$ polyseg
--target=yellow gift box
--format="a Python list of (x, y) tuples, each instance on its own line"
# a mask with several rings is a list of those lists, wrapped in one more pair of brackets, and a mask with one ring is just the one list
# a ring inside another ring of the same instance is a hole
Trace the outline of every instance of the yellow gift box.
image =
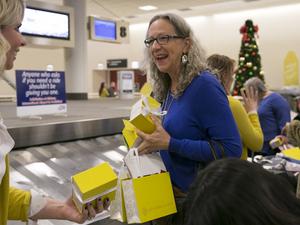
[(156, 112), (160, 112), (160, 103), (158, 102), (153, 98), (149, 96), (142, 96), (142, 98), (132, 106), (130, 117), (130, 123), (140, 130), (146, 133), (152, 133), (155, 129), (156, 128), (151, 118), (150, 119), (150, 114)]
[(136, 134), (134, 125), (129, 121), (127, 120), (123, 120), (124, 126), (123, 130), (122, 131), (123, 137), (126, 144), (129, 149), (133, 147), (138, 138), (138, 135)]
[(132, 124), (137, 128), (142, 131), (149, 134), (153, 132), (156, 128), (156, 127), (153, 122), (149, 115), (147, 116), (145, 116), (141, 114), (140, 114), (134, 118), (130, 120), (131, 124)]
[[(150, 96), (146, 96), (142, 95), (142, 98), (133, 105), (131, 111), (130, 120), (123, 120), (124, 126), (122, 133), (126, 144), (129, 149), (133, 147), (134, 147), (135, 144), (138, 138), (137, 133), (136, 135), (135, 128), (136, 128), (148, 134), (153, 132), (156, 128), (156, 127), (151, 118), (150, 115), (153, 112), (159, 112), (160, 110), (160, 103)], [(145, 88), (147, 89), (144, 94), (147, 94), (149, 87)]]
[(164, 173), (154, 174), (147, 176), (125, 180), (122, 180), (122, 187), (124, 200), (125, 204), (127, 221), (129, 223), (142, 223), (163, 217), (177, 212), (176, 206), (171, 183), (170, 177), (168, 172), (162, 172)]
[(140, 91), (140, 94), (146, 96), (150, 96), (153, 90), (152, 85), (150, 83), (146, 82), (142, 87)]
[(76, 206), (81, 213), (87, 203), (95, 204), (96, 199), (100, 197), (103, 200), (107, 198), (113, 200), (115, 196), (115, 192), (117, 183), (117, 176), (107, 161), (96, 166), (81, 172), (72, 176), (72, 194), (73, 200)]

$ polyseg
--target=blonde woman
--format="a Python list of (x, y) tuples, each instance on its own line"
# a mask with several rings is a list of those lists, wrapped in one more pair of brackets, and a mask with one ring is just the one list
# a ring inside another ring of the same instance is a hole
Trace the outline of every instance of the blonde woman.
[(227, 56), (215, 54), (210, 56), (207, 60), (208, 65), (218, 76), (228, 96), (229, 103), (242, 140), (243, 150), (241, 158), (243, 159), (247, 159), (248, 153), (248, 149), (257, 152), (261, 150), (263, 145), (263, 135), (258, 116), (257, 112), (258, 102), (258, 97), (257, 93), (252, 89), (248, 89), (242, 92), (243, 97), (244, 101), (244, 108), (240, 101), (230, 96), (230, 89), (232, 84), (234, 80), (233, 76), (234, 76), (235, 61)]
[[(0, 117), (0, 225), (6, 225), (8, 220), (19, 220), (26, 221), (29, 219), (33, 220), (44, 219), (58, 219), (67, 220), (79, 223), (83, 223), (86, 219), (94, 217), (96, 213), (102, 211), (103, 207), (100, 200), (96, 210), (90, 205), (82, 214), (78, 212), (75, 206), (70, 198), (64, 202), (44, 197), (34, 192), (21, 190), (9, 186), (9, 176), (8, 153), (14, 147), (14, 142), (7, 131), (2, 119)], [(25, 41), (19, 31), (23, 17), (24, 11), (24, 4), (22, 0), (0, 0), (0, 76), (5, 71), (13, 68), (14, 61), (21, 47), (25, 45)]]

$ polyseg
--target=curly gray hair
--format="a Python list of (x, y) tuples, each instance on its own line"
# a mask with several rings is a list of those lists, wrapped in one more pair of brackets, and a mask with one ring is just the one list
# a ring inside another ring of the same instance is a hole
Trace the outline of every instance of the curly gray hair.
[(256, 77), (254, 77), (249, 79), (244, 83), (244, 87), (247, 88), (251, 87), (256, 91), (258, 92), (258, 97), (260, 101), (261, 101), (267, 92), (268, 90), (263, 81), (260, 79)]
[[(206, 55), (204, 49), (200, 45), (198, 41), (194, 35), (190, 27), (183, 18), (175, 14), (169, 13), (156, 15), (152, 18), (149, 23), (148, 30), (152, 23), (160, 19), (167, 20), (174, 28), (175, 32), (178, 36), (189, 37), (191, 41), (191, 45), (188, 54), (187, 52), (188, 59), (187, 63), (181, 65), (180, 73), (178, 83), (176, 90), (175, 97), (179, 97), (183, 93), (185, 89), (191, 82), (195, 76), (196, 76), (201, 72), (207, 69), (206, 62)], [(169, 76), (164, 73), (160, 72), (155, 64), (150, 51), (148, 48), (145, 48), (144, 67), (145, 71), (150, 71), (150, 76), (153, 82), (153, 89), (154, 95), (157, 100), (161, 102), (166, 98), (171, 82), (170, 76)], [(147, 30), (146, 39), (148, 36), (148, 32)]]

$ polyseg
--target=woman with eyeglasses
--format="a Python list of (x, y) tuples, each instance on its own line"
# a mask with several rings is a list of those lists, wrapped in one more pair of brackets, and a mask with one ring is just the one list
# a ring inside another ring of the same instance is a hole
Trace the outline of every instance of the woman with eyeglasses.
[[(86, 219), (94, 217), (97, 213), (102, 211), (108, 204), (98, 201), (95, 210), (91, 204), (81, 214), (76, 208), (71, 198), (63, 202), (43, 196), (33, 190), (31, 191), (20, 190), (9, 185), (9, 161), (8, 157), (9, 153), (14, 146), (14, 142), (3, 123), (3, 120), (0, 115), (0, 225), (6, 225), (8, 220), (19, 220), (26, 221), (29, 219), (33, 220), (44, 219), (50, 219), (67, 220), (82, 224)], [(5, 71), (13, 68), (14, 61), (21, 47), (25, 45), (25, 41), (19, 31), (24, 13), (24, 4), (22, 0), (0, 0), (0, 77)]]
[(241, 102), (230, 95), (230, 90), (234, 80), (235, 61), (224, 55), (214, 54), (207, 58), (207, 63), (210, 68), (217, 74), (228, 96), (229, 103), (240, 134), (242, 140), (243, 150), (241, 158), (246, 160), (248, 156), (248, 149), (256, 152), (260, 151), (263, 145), (263, 135), (258, 116), (257, 112), (258, 104), (258, 94), (253, 88), (247, 89), (243, 89), (242, 94), (243, 98), (244, 108)]
[(223, 153), (227, 157), (240, 157), (242, 148), (239, 134), (231, 112), (225, 92), (216, 77), (207, 70), (205, 52), (199, 44), (190, 27), (184, 19), (174, 14), (155, 15), (150, 21), (145, 41), (146, 49), (145, 60), (153, 82), (153, 93), (156, 99), (162, 103), (162, 108), (167, 114), (160, 119), (154, 116), (152, 117), (157, 129), (151, 134), (146, 134), (140, 131), (136, 131), (143, 141), (138, 147), (140, 154), (144, 154), (159, 151), (172, 180), (175, 198), (177, 197), (177, 207), (180, 212), (180, 198), (185, 196), (199, 169), (214, 159), (210, 144), (214, 147), (217, 157), (221, 158)]

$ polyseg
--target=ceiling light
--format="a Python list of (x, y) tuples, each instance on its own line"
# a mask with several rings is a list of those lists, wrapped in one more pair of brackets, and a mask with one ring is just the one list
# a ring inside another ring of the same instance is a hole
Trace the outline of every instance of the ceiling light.
[(156, 10), (158, 8), (155, 6), (150, 5), (146, 5), (144, 6), (140, 6), (139, 9), (146, 11)]

